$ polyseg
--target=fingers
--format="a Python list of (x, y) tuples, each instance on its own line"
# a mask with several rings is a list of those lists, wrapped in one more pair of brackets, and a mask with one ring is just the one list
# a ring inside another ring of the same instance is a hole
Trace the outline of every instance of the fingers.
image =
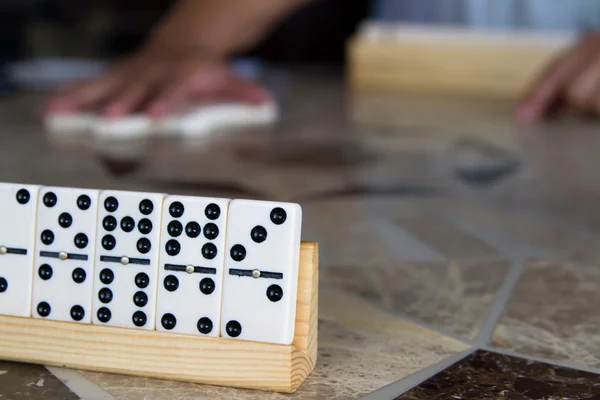
[(254, 104), (260, 104), (272, 100), (272, 95), (266, 88), (254, 81), (244, 78), (236, 76), (232, 76), (229, 84), (223, 87), (222, 95), (242, 101)]
[(589, 104), (588, 112), (592, 114), (592, 116), (597, 118), (600, 114), (600, 79), (598, 79), (598, 83), (596, 84), (593, 97), (590, 99)]
[[(589, 69), (590, 63), (594, 63), (599, 52), (598, 37), (592, 36), (580, 42), (580, 44), (553, 62), (547, 70), (543, 72), (534, 84), (520, 101), (517, 107), (517, 118), (522, 121), (529, 122), (539, 119), (562, 102), (562, 97), (566, 96), (568, 105), (572, 105), (574, 98), (578, 102), (585, 97), (589, 96), (589, 88), (582, 88), (585, 83), (577, 81), (577, 88), (573, 87), (578, 78)], [(594, 80), (591, 76), (587, 76), (586, 81)]]
[(169, 84), (165, 85), (164, 89), (153, 98), (146, 109), (146, 112), (152, 116), (159, 117), (167, 115), (167, 114), (176, 110), (189, 99), (191, 92), (191, 88), (187, 77), (181, 77), (178, 79), (174, 80)]
[(45, 112), (67, 111), (72, 112), (98, 108), (105, 103), (107, 99), (111, 99), (125, 84), (130, 82), (129, 76), (135, 71), (142, 60), (135, 57), (131, 57), (119, 61), (114, 64), (107, 74), (99, 78), (76, 81), (58, 90), (54, 96), (48, 101), (45, 108)]
[(552, 64), (548, 70), (540, 76), (537, 81), (521, 100), (518, 107), (518, 118), (522, 120), (529, 121), (537, 120), (557, 101), (570, 77), (576, 74), (581, 67), (583, 54), (579, 51), (576, 51), (560, 58)]
[(81, 103), (89, 102), (89, 99), (100, 97), (100, 92), (103, 86), (100, 82), (93, 80), (83, 80), (81, 81), (73, 82), (61, 88), (50, 98), (45, 107), (46, 112), (76, 111)]
[(180, 108), (187, 103), (193, 101), (214, 101), (223, 99), (258, 104), (272, 99), (270, 93), (259, 84), (248, 79), (237, 76), (226, 66), (217, 62), (209, 62), (195, 58), (187, 60), (151, 60), (141, 57), (131, 59), (114, 66), (110, 73), (99, 79), (76, 82), (58, 91), (47, 104), (45, 112), (66, 111), (79, 111), (86, 108), (99, 109), (101, 114), (111, 117), (118, 117), (130, 114), (138, 110), (143, 110), (153, 116), (163, 116)]
[(566, 90), (566, 94), (569, 104), (577, 111), (587, 114), (600, 112), (598, 101), (600, 85), (600, 56), (599, 56), (589, 64), (589, 66), (570, 84)]
[(58, 91), (48, 102), (45, 108), (45, 112), (73, 112), (95, 106), (110, 96), (119, 87), (121, 80), (120, 74), (113, 73), (98, 79), (78, 81), (68, 85)]
[(150, 104), (147, 110), (151, 115), (160, 116), (179, 109), (187, 103), (194, 102), (216, 101), (220, 100), (239, 101), (257, 104), (270, 100), (272, 96), (267, 90), (260, 85), (248, 79), (237, 76), (224, 67), (216, 68), (208, 66), (192, 70), (187, 70)]
[(127, 115), (141, 109), (144, 104), (154, 95), (156, 94), (162, 84), (162, 80), (164, 72), (162, 68), (154, 66), (149, 66), (144, 68), (137, 76), (130, 79), (108, 100), (102, 110), (103, 115), (111, 117), (119, 117)]

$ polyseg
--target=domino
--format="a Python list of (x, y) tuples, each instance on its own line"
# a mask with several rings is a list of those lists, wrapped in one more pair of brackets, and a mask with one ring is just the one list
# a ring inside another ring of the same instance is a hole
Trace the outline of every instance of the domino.
[(278, 118), (279, 111), (275, 102), (269, 102), (259, 105), (254, 105), (238, 102), (231, 102), (229, 103), (215, 104), (207, 105), (195, 108), (181, 116), (175, 128), (179, 136), (186, 137), (199, 137), (208, 135), (218, 132), (256, 126), (265, 126), (275, 123)]
[(164, 194), (121, 191), (103, 191), (100, 195), (97, 225), (93, 307), (92, 320), (94, 324), (154, 330), (155, 323), (157, 276), (159, 261), (159, 250), (162, 209)]
[(225, 272), (223, 286), (221, 324), (222, 336), (235, 339), (284, 344), (289, 344), (293, 341), (298, 279), (298, 270), (302, 212), (301, 207), (297, 204), (235, 199), (230, 203), (226, 243), (228, 252), (225, 261)]
[(235, 130), (246, 127), (263, 126), (275, 123), (279, 117), (279, 110), (275, 102), (268, 102), (264, 104), (254, 105), (241, 102), (228, 102), (228, 103), (197, 105), (190, 107), (186, 110), (163, 118), (153, 118), (141, 113), (133, 114), (121, 117), (101, 117), (94, 113), (89, 112), (73, 113), (56, 113), (48, 115), (44, 122), (46, 131), (54, 135), (72, 135), (76, 134), (89, 135), (98, 140), (111, 141), (120, 141), (137, 140), (157, 136), (185, 137), (183, 138), (201, 137), (229, 130)]
[(74, 113), (54, 113), (47, 116), (44, 121), (45, 130), (52, 135), (67, 135), (82, 134), (84, 135), (89, 133), (96, 122), (96, 118), (93, 113), (83, 112), (78, 112)]
[(99, 190), (52, 187), (44, 187), (40, 189), (36, 222), (36, 250), (34, 260), (33, 291), (32, 298), (32, 317), (83, 323), (90, 323), (93, 286), (93, 274), (98, 196)]
[(138, 139), (151, 136), (154, 132), (152, 119), (144, 115), (131, 115), (117, 118), (97, 118), (94, 124), (91, 125), (91, 132), (94, 137), (107, 140), (127, 140)]
[(33, 263), (35, 248), (35, 226), (39, 186), (4, 183), (0, 183), (0, 251), (0, 314), (27, 317), (31, 317), (31, 304)]
[(220, 336), (220, 323), (223, 268), (229, 199), (182, 196), (167, 196), (164, 202), (157, 302), (157, 330), (216, 337)]

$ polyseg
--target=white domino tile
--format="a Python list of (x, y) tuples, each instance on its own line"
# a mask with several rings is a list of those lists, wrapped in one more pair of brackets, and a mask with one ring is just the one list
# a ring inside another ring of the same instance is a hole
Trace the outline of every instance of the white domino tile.
[(225, 240), (229, 199), (181, 196), (168, 196), (164, 200), (157, 302), (156, 330), (204, 336), (219, 336), (223, 271), (223, 264), (225, 256)]
[(99, 190), (53, 187), (42, 187), (39, 192), (36, 228), (36, 249), (34, 263), (32, 306), (32, 317), (38, 318), (91, 324), (94, 256), (97, 213)]
[(233, 200), (230, 204), (229, 211), (226, 244), (227, 249), (223, 285), (221, 324), (221, 333), (223, 337), (245, 340), (283, 344), (290, 344), (293, 340), (295, 323), (302, 213), (301, 207), (297, 204), (244, 200)]
[(97, 227), (93, 306), (93, 323), (97, 324), (149, 330), (155, 329), (156, 294), (158, 273), (161, 223), (161, 219), (164, 194), (120, 191), (103, 191), (100, 195)]
[(0, 314), (27, 317), (31, 317), (31, 303), (33, 264), (35, 248), (35, 225), (37, 201), (39, 186), (4, 183), (0, 183)]

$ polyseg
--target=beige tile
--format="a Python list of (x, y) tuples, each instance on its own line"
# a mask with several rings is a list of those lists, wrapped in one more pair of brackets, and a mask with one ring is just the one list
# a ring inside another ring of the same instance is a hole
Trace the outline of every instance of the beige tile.
[(391, 223), (398, 229), (402, 229), (433, 251), (446, 259), (471, 259), (481, 257), (487, 258), (500, 256), (500, 252), (474, 235), (459, 229), (446, 220), (436, 217), (435, 213), (447, 212), (452, 201), (447, 198), (430, 197), (430, 198), (398, 199), (374, 199), (369, 201), (369, 206), (379, 217)]
[[(511, 212), (471, 203), (461, 203), (457, 201), (448, 205), (448, 212), (452, 212), (455, 216), (468, 219), (484, 227), (504, 235), (507, 239), (550, 251), (575, 251), (588, 248), (581, 240), (570, 232), (548, 221), (531, 219), (522, 216)], [(520, 207), (514, 206), (524, 211), (524, 204)]]
[(423, 217), (429, 215), (433, 210), (442, 208), (449, 200), (445, 198), (435, 197), (409, 197), (403, 198), (399, 197), (382, 197), (369, 199), (368, 204), (370, 209), (382, 218), (392, 221), (398, 219), (417, 217)]
[(478, 238), (460, 230), (452, 226), (447, 222), (430, 216), (424, 216), (417, 218), (396, 218), (394, 222), (406, 229), (412, 234), (441, 254), (451, 259), (497, 256), (499, 252)]
[(387, 249), (383, 246), (373, 221), (367, 214), (364, 200), (357, 200), (339, 199), (341, 200), (320, 201), (303, 205), (303, 215), (304, 223), (310, 225), (313, 230), (318, 233), (318, 238), (321, 242), (321, 266), (326, 267), (333, 265), (376, 265), (391, 262), (392, 258)]
[(323, 288), (320, 294), (319, 357), (316, 369), (294, 395), (290, 395), (171, 382), (153, 379), (125, 377), (107, 374), (84, 372), (82, 373), (120, 400), (207, 399), (219, 398), (232, 399), (329, 399), (333, 398), (348, 399), (355, 398), (416, 372), (468, 347), (466, 344), (398, 318), (380, 309), (336, 289)]
[[(431, 186), (440, 182), (443, 177), (435, 167), (434, 155), (429, 151), (425, 151), (417, 149), (400, 150), (383, 149), (372, 149), (379, 152), (373, 160), (358, 167), (356, 172), (358, 180), (363, 184), (372, 187), (383, 187), (390, 188), (399, 187), (409, 184), (417, 184), (420, 186)], [(367, 142), (367, 146), (374, 147), (378, 145), (376, 138), (369, 136)], [(390, 146), (389, 140), (385, 140), (382, 145), (385, 146)]]
[(597, 309), (600, 302), (600, 292), (597, 287), (600, 280), (600, 266), (574, 263), (563, 263), (535, 261), (528, 263), (493, 337), (493, 346), (548, 359), (572, 362), (598, 368), (600, 367), (600, 314)]
[(368, 267), (334, 267), (320, 270), (320, 278), (322, 282), (333, 283), (354, 294), (386, 309), (404, 314), (469, 339), (474, 339), (479, 332), (498, 290), (502, 284), (509, 267), (507, 262), (467, 264), (452, 262), (444, 264), (400, 264)]
[(339, 381), (346, 392), (337, 393), (343, 398), (353, 397), (359, 394), (374, 390), (435, 363), (457, 352), (465, 350), (468, 346), (464, 343), (406, 321), (370, 304), (336, 289), (323, 289), (320, 295), (320, 301), (323, 306), (320, 323), (320, 363), (323, 368), (319, 374)]
[(302, 168), (282, 165), (262, 166), (248, 165), (245, 169), (240, 171), (238, 176), (241, 181), (251, 182), (251, 187), (268, 195), (270, 199), (275, 199), (281, 201), (301, 201), (306, 197), (319, 196), (323, 194), (340, 192), (353, 185), (354, 174), (343, 170), (343, 168), (325, 168), (321, 166), (306, 166)]
[(230, 138), (222, 137), (198, 146), (165, 147), (159, 155), (154, 158), (152, 164), (146, 167), (145, 175), (150, 179), (170, 180), (188, 182), (219, 182), (223, 184), (229, 182), (254, 193), (258, 193), (267, 198), (282, 201), (293, 201), (297, 198), (309, 197), (323, 193), (334, 192), (353, 186), (355, 179), (355, 162), (360, 163), (361, 157), (360, 151), (350, 140), (329, 138), (325, 135), (317, 138), (298, 137), (294, 135), (278, 137), (270, 132), (250, 132)]

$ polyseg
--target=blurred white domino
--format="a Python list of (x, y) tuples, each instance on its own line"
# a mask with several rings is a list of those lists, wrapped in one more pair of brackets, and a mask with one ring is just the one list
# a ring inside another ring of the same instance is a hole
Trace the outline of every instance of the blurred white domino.
[(165, 118), (154, 119), (143, 114), (134, 114), (118, 118), (100, 117), (92, 113), (76, 113), (52, 114), (45, 119), (46, 130), (53, 134), (84, 134), (89, 133), (101, 140), (132, 140), (155, 136), (172, 136), (195, 137), (203, 136), (222, 131), (257, 126), (265, 126), (275, 123), (280, 115), (276, 102), (268, 102), (259, 106), (241, 102), (226, 103), (206, 105), (191, 108), (190, 111), (174, 114)]
[(101, 139), (120, 140), (138, 139), (152, 135), (154, 123), (152, 119), (146, 116), (133, 114), (129, 116), (114, 118), (100, 118), (95, 121), (91, 128), (93, 136)]
[(189, 112), (182, 115), (177, 124), (177, 133), (183, 137), (202, 136), (218, 131), (261, 125), (268, 125), (274, 123), (278, 118), (279, 111), (276, 103), (270, 102), (260, 105), (255, 105), (239, 102), (228, 103), (209, 105), (196, 108)]
[(119, 118), (107, 118), (97, 119), (92, 126), (92, 132), (94, 136), (100, 139), (111, 140), (125, 140), (138, 139), (153, 136), (169, 136), (177, 134), (180, 123), (179, 117), (175, 115), (157, 119), (141, 114), (132, 114), (132, 115)]
[(46, 131), (52, 134), (80, 134), (88, 133), (94, 124), (96, 119), (93, 113), (52, 113), (45, 118), (44, 122)]

